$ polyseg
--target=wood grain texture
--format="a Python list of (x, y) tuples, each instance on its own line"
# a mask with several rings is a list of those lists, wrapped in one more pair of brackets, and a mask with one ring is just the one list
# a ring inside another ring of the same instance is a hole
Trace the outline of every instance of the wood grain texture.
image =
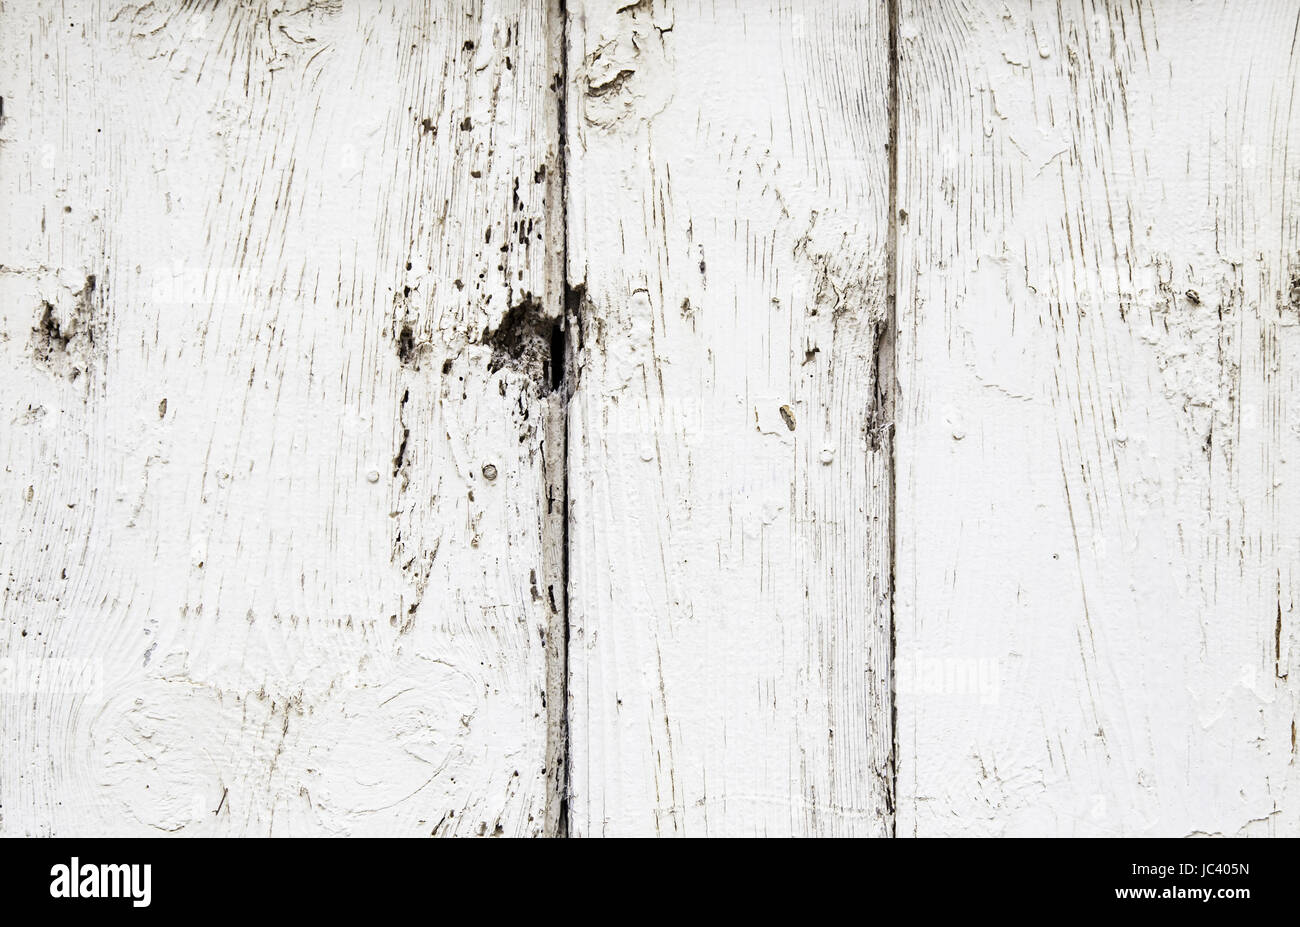
[(1, 653), (6, 674), (0, 712), (0, 832), (8, 834), (539, 834), (557, 827), (560, 702), (547, 696), (547, 654), (562, 623), (556, 486), (562, 488), (562, 437), (546, 364), (561, 304), (556, 15), (551, 2), (84, 3), (5, 2), (0, 9), (0, 211), (0, 395)]
[(1145, 2), (971, 3), (903, 0), (899, 16), (899, 391), (897, 427), (898, 833), (1112, 835), (1295, 834), (1300, 826), (1296, 756), (1298, 580), (1300, 283), (1297, 10), (1294, 3)]
[(891, 828), (888, 641), (889, 455), (876, 388), (876, 342), (886, 315), (888, 31), (884, 4), (680, 3), (584, 0), (569, 5), (568, 272), (576, 303), (570, 323), (577, 368), (569, 418), (571, 767), (570, 826), (579, 835), (884, 834)]

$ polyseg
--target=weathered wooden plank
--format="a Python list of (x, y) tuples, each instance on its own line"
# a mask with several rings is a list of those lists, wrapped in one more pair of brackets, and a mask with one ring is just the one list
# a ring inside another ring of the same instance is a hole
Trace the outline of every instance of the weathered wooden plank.
[(547, 649), (556, 643), (559, 512), (547, 508), (562, 486), (562, 449), (547, 445), (556, 410), (546, 366), (561, 299), (556, 14), (548, 0), (388, 3), (4, 3), (0, 27), (0, 212), (0, 397), (0, 561), (6, 694), (0, 705), (0, 830), (5, 833), (408, 834), (538, 834), (556, 825), (560, 702), (547, 697)]
[(1300, 123), (1295, 122), (1297, 9), (1293, 3), (1125, 2), (991, 5), (904, 0), (900, 8), (899, 327), (897, 638), (900, 834), (1264, 834), (1297, 832), (1297, 514), (1300, 508), (1299, 287)]
[(570, 339), (577, 365), (569, 425), (571, 786), (570, 825), (576, 834), (883, 834), (891, 827), (888, 642), (889, 454), (876, 395), (877, 336), (886, 316), (888, 27), (884, 4), (704, 3), (586, 1), (569, 4), (568, 273), (575, 290)]

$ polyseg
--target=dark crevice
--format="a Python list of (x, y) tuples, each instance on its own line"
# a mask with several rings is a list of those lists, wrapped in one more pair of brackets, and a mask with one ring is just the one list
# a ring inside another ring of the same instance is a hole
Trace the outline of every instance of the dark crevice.
[(569, 246), (567, 197), (568, 193), (567, 125), (569, 83), (568, 58), (570, 36), (567, 1), (557, 0), (559, 59), (559, 68), (554, 87), (557, 98), (556, 209), (559, 217), (560, 251), (560, 273), (564, 299), (560, 318), (551, 331), (550, 356), (551, 387), (561, 404), (559, 449), (562, 462), (559, 485), (560, 523), (559, 611), (561, 624), (560, 723), (561, 752), (555, 786), (558, 792), (558, 814), (554, 837), (569, 838), (569, 797), (571, 793), (571, 756), (570, 653), (571, 640), (569, 583), (570, 571), (569, 455), (568, 434), (569, 399), (575, 389), (568, 354), (579, 346), (568, 335), (569, 324), (581, 325), (578, 314), (582, 301), (581, 289), (568, 287)]
[(399, 360), (403, 365), (410, 365), (415, 358), (416, 350), (413, 327), (408, 323), (403, 323), (400, 330), (397, 341), (397, 352)]
[(583, 349), (583, 315), (587, 299), (586, 288), (583, 283), (565, 286), (565, 315), (566, 325), (572, 325), (574, 329), (574, 337), (568, 347), (575, 355)]
[(526, 291), (521, 298), (510, 306), (497, 326), (484, 332), (481, 342), (493, 350), (487, 368), (491, 374), (508, 367), (536, 381), (539, 393), (545, 395), (558, 386), (563, 377), (563, 358), (557, 359), (554, 353), (556, 321), (546, 313), (543, 301)]
[(408, 427), (403, 427), (401, 440), (393, 460), (393, 476), (397, 477), (405, 463), (405, 456), (407, 447), (409, 442), (410, 430)]
[(96, 312), (97, 276), (91, 274), (86, 276), (80, 288), (71, 292), (66, 300), (58, 300), (62, 305), (43, 299), (40, 304), (38, 317), (32, 329), (32, 349), (35, 360), (50, 371), (74, 380), (89, 370), (95, 356), (98, 332), (102, 332), (103, 320)]
[(566, 361), (566, 334), (563, 320), (559, 320), (552, 327), (550, 342), (550, 352), (548, 360), (549, 378), (552, 392), (560, 390), (564, 382)]
[(890, 837), (897, 837), (898, 759), (897, 658), (897, 626), (895, 613), (896, 569), (897, 456), (896, 449), (897, 334), (898, 328), (897, 284), (898, 238), (903, 215), (898, 204), (899, 166), (899, 102), (899, 0), (888, 0), (888, 145), (887, 280), (886, 317), (876, 344), (876, 389), (879, 399), (876, 408), (883, 417), (881, 432), (888, 441), (888, 578), (887, 595), (889, 622), (889, 687), (890, 745), (887, 793), (888, 833)]
[(72, 336), (65, 333), (56, 317), (53, 304), (43, 300), (41, 313), (36, 330), (37, 334), (41, 336), (42, 342), (41, 346), (44, 350), (47, 357), (51, 353), (56, 351), (61, 352), (66, 350)]
[(410, 392), (408, 388), (403, 393), (399, 408), (399, 425), (402, 430), (402, 437), (393, 459), (393, 476), (397, 478), (406, 462), (406, 454), (410, 436), (410, 429), (405, 420), (405, 408), (409, 400)]

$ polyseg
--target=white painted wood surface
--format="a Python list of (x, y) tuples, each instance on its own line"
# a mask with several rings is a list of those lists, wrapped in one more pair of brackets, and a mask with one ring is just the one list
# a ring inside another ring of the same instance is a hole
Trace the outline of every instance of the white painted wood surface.
[(899, 834), (1036, 834), (1079, 835), (1296, 834), (1300, 827), (1296, 757), (1298, 542), (1300, 529), (1299, 242), (1300, 122), (1296, 122), (1298, 11), (1294, 3), (1155, 2), (971, 4), (906, 0), (899, 9), (899, 315), (897, 635)]
[(560, 304), (555, 16), (547, 1), (435, 3), (3, 3), (0, 147), (0, 387), (3, 403), (0, 485), (4, 692), (0, 722), (0, 802), (4, 834), (536, 834), (556, 830), (560, 704), (547, 698), (547, 651), (562, 599), (546, 481), (562, 479), (562, 443), (545, 467), (553, 403), (542, 364)]
[(570, 823), (575, 835), (886, 834), (890, 826), (888, 555), (889, 543), (888, 439), (875, 403), (876, 337), (886, 316), (888, 160), (887, 21), (883, 4), (708, 3), (586, 1), (570, 4), (568, 147), (569, 278), (583, 295), (571, 324), (577, 384), (569, 415), (571, 755)]
[(943, 0), (304, 0), (297, 4), (0, 0), (0, 834), (1147, 835), (1300, 833), (1297, 750), (1300, 559), (1300, 257), (1295, 115), (1300, 13), (1292, 2)]

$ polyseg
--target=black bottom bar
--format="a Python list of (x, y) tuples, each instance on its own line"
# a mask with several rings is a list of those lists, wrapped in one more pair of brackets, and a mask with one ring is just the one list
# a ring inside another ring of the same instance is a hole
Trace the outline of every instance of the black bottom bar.
[(477, 907), (483, 916), (523, 914), (544, 920), (563, 912), (621, 919), (629, 913), (753, 913), (774, 915), (776, 903), (816, 918), (846, 904), (864, 919), (886, 917), (891, 909), (928, 914), (1015, 913), (1051, 915), (1097, 912), (1222, 916), (1295, 910), (1296, 843), (1289, 840), (1007, 840), (763, 842), (734, 841), (708, 846), (699, 841), (655, 846), (577, 841), (255, 840), (0, 840), (3, 868), (0, 882), (10, 909), (137, 917), (200, 913), (209, 916), (344, 916), (406, 909), (428, 911), (436, 923), (450, 912), (444, 905)]

